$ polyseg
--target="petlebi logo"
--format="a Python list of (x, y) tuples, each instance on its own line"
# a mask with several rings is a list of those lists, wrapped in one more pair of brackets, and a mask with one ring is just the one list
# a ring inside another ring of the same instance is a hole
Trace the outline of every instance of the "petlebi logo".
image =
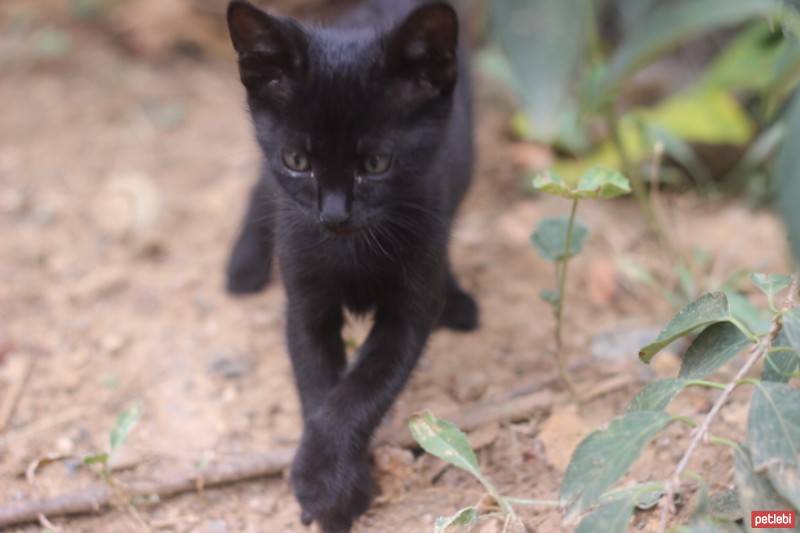
[(751, 528), (758, 529), (764, 528), (779, 529), (793, 529), (796, 524), (796, 515), (795, 511), (789, 510), (765, 510), (761, 511), (751, 511)]

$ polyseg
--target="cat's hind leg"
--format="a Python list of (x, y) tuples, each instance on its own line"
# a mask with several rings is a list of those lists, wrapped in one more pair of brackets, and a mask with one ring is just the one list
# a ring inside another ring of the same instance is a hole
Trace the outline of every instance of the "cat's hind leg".
[(451, 269), (448, 269), (445, 297), (445, 305), (439, 319), (438, 326), (457, 331), (473, 331), (479, 327), (479, 307), (474, 298), (460, 287), (453, 274)]
[(263, 178), (256, 185), (251, 192), (249, 203), (241, 229), (229, 258), (226, 273), (226, 289), (232, 294), (240, 295), (256, 293), (265, 287), (269, 281), (272, 270), (273, 247), (274, 243), (272, 212), (270, 201)]

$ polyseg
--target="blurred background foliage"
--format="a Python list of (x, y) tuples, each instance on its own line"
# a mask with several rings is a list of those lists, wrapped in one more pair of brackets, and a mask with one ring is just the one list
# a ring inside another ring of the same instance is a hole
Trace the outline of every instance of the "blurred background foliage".
[[(594, 165), (618, 169), (632, 176), (641, 188), (697, 189), (703, 195), (744, 194), (754, 205), (774, 201), (786, 222), (794, 252), (800, 257), (800, 99), (796, 94), (800, 76), (800, 13), (798, 1), (766, 0), (496, 0), (488, 4), (488, 44), (477, 56), (479, 70), (510, 88), (518, 105), (509, 127), (518, 138), (554, 146), (560, 154), (554, 169), (567, 179), (574, 179)], [(658, 151), (664, 153), (666, 163), (654, 184), (650, 168)]]
[[(775, 205), (785, 220), (796, 257), (800, 257), (800, 134), (800, 101), (796, 94), (800, 79), (800, 0), (456, 0), (464, 12), (465, 27), (476, 47), (475, 62), (482, 77), (494, 80), (512, 97), (513, 107), (508, 130), (516, 139), (553, 147), (557, 157), (554, 170), (569, 181), (594, 166), (619, 169), (629, 175), (640, 198), (652, 189), (693, 190), (707, 196), (742, 195), (751, 205)], [(224, 23), (227, 0), (5, 0), (4, 39), (18, 45), (0, 63), (58, 56), (71, 50), (69, 24), (91, 25), (111, 37), (113, 42), (148, 60), (161, 61), (177, 52), (198, 56), (232, 56)], [(359, 0), (266, 0), (254, 3), (291, 15), (325, 19), (355, 4)], [(45, 16), (53, 25), (25, 33), (32, 19)], [(655, 177), (652, 172), (653, 161), (663, 151), (664, 165)]]

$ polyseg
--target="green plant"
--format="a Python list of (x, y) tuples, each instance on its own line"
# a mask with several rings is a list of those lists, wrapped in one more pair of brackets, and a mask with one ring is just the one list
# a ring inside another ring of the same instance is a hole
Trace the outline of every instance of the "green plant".
[(110, 462), (114, 454), (123, 446), (131, 432), (138, 422), (141, 416), (141, 409), (139, 405), (135, 405), (118, 415), (109, 435), (109, 447), (107, 451), (103, 452), (95, 452), (84, 457), (83, 462), (85, 466), (90, 467), (97, 465), (100, 467), (99, 473), (105, 482), (112, 483), (112, 477), (110, 467)]
[(566, 299), (569, 261), (582, 251), (584, 243), (588, 235), (588, 229), (576, 219), (579, 202), (583, 199), (609, 199), (630, 193), (631, 189), (628, 180), (618, 172), (595, 168), (589, 170), (575, 182), (569, 183), (552, 171), (534, 179), (533, 186), (537, 190), (571, 200), (571, 208), (569, 218), (543, 219), (531, 237), (531, 241), (542, 257), (555, 263), (556, 288), (542, 291), (541, 298), (552, 306), (555, 322), (554, 334), (555, 346), (554, 355), (560, 376), (571, 392), (577, 398), (578, 394), (566, 368), (563, 353), (563, 316)]
[[(775, 202), (787, 224), (795, 254), (800, 258), (800, 216), (794, 206), (800, 196), (800, 186), (793, 173), (798, 155), (800, 104), (793, 104), (793, 95), (800, 82), (800, 12), (797, 3), (780, 0), (673, 0), (665, 3), (652, 0), (583, 0), (572, 2), (553, 2), (549, 0), (495, 0), (489, 9), (492, 44), (480, 54), (478, 63), (482, 70), (511, 88), (518, 100), (520, 110), (512, 120), (513, 130), (522, 138), (554, 145), (568, 156), (560, 158), (553, 168), (567, 179), (575, 179), (591, 167), (618, 168), (631, 180), (636, 197), (652, 229), (668, 249), (672, 248), (648, 197), (646, 168), (657, 144), (661, 143), (671, 165), (661, 182), (666, 184), (689, 176), (705, 194), (725, 186), (734, 191), (752, 190), (764, 197), (769, 189), (775, 192)], [(734, 37), (694, 81), (648, 105), (620, 100), (633, 75), (683, 44), (720, 30), (736, 29)], [(694, 151), (696, 145), (740, 146), (745, 153), (739, 164), (718, 183), (704, 160)], [(622, 15), (622, 40), (615, 47), (601, 41), (598, 27), (601, 8), (611, 5)], [(788, 108), (790, 113), (775, 113)]]
[[(796, 307), (799, 277), (754, 274), (751, 281), (766, 294), (773, 317), (768, 331), (752, 331), (734, 312), (726, 295), (720, 292), (707, 294), (687, 306), (670, 321), (655, 341), (641, 350), (640, 357), (646, 364), (662, 349), (680, 337), (697, 335), (686, 353), (678, 377), (650, 383), (634, 398), (625, 414), (613, 420), (608, 426), (589, 435), (575, 450), (561, 486), (560, 501), (569, 519), (587, 513), (577, 531), (625, 532), (636, 504), (636, 494), (610, 500), (602, 495), (625, 475), (648, 443), (675, 421), (695, 428), (691, 441), (670, 479), (652, 484), (662, 493), (660, 531), (665, 531), (670, 511), (674, 509), (674, 495), (680, 491), (685, 477), (691, 477), (702, 485), (700, 503), (690, 523), (681, 531), (742, 531), (735, 523), (715, 515), (704, 501), (705, 488), (703, 478), (687, 469), (690, 458), (703, 441), (733, 449), (739, 504), (748, 517), (751, 510), (800, 508), (800, 453), (800, 391), (788, 382), (800, 374), (800, 308)], [(745, 442), (739, 443), (710, 435), (710, 426), (735, 389), (743, 385), (753, 386)], [(673, 398), (687, 387), (705, 387), (722, 391), (711, 409), (700, 424), (684, 416), (670, 414), (666, 410)], [(747, 348), (749, 355), (733, 379), (726, 383), (707, 380), (708, 376)], [(751, 370), (763, 360), (764, 364), (760, 380), (748, 377)], [(788, 291), (786, 304), (780, 307), (775, 304), (776, 295)]]
[(125, 487), (114, 478), (111, 466), (111, 462), (114, 456), (126, 442), (130, 434), (141, 418), (141, 407), (136, 404), (118, 415), (109, 435), (109, 447), (107, 451), (93, 453), (84, 457), (83, 464), (88, 468), (98, 468), (97, 473), (110, 490), (118, 504), (124, 509), (136, 523), (137, 529), (151, 530), (135, 508), (133, 499), (126, 492)]
[[(525, 505), (551, 507), (558, 507), (558, 501), (538, 500), (528, 500), (503, 496), (493, 484), (482, 472), (478, 464), (478, 460), (465, 435), (451, 422), (436, 418), (429, 410), (412, 416), (408, 426), (414, 438), (425, 451), (471, 474), (480, 482), (499, 507), (498, 517), (504, 520), (504, 531), (512, 531), (525, 530), (524, 526), (514, 510), (514, 505)], [(468, 506), (450, 516), (437, 518), (435, 525), (435, 533), (444, 533), (452, 528), (461, 527), (471, 527), (481, 519), (495, 515), (480, 515), (477, 506)]]

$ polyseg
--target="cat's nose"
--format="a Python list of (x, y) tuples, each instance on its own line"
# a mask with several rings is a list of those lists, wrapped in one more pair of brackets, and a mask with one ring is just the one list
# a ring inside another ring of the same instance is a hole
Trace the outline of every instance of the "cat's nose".
[(343, 212), (341, 213), (321, 213), (319, 218), (321, 223), (327, 227), (331, 229), (339, 229), (346, 226), (350, 220), (350, 216), (349, 213)]
[(349, 209), (346, 195), (340, 194), (328, 194), (322, 197), (319, 218), (321, 223), (330, 229), (340, 229), (344, 227), (349, 223), (351, 215)]

